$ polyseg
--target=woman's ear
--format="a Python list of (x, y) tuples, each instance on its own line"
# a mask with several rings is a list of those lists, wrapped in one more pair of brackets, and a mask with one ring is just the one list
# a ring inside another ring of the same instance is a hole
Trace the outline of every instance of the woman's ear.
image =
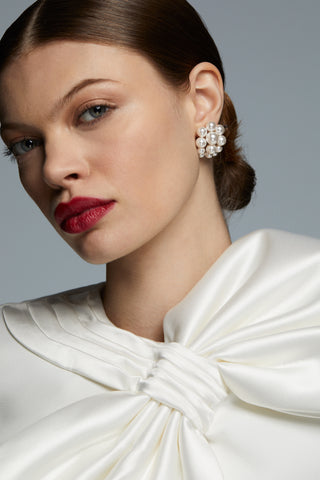
[(194, 67), (189, 76), (190, 87), (189, 94), (193, 103), (194, 111), (195, 112), (194, 121), (197, 127), (205, 124), (211, 121), (218, 123), (221, 115), (224, 99), (224, 88), (222, 78), (220, 72), (213, 64), (206, 62), (202, 62)]

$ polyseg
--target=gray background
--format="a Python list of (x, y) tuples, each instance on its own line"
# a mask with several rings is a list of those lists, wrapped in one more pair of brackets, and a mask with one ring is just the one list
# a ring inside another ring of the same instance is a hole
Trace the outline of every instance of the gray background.
[[(258, 179), (256, 194), (251, 205), (245, 211), (233, 215), (229, 222), (233, 240), (258, 228), (270, 227), (320, 237), (319, 211), (319, 87), (320, 83), (319, 34), (320, 0), (223, 0), (192, 0), (192, 4), (197, 8), (211, 31), (222, 55), (227, 76), (226, 89), (234, 102), (239, 116), (242, 120), (242, 139), (249, 162), (256, 168)], [(16, 167), (5, 158), (1, 158), (0, 189), (0, 215), (1, 221), (0, 250), (0, 303), (34, 297), (103, 280), (106, 267), (86, 264), (60, 238), (20, 187)], [(32, 3), (28, 0), (2, 0), (0, 10), (0, 26), (1, 34), (23, 9)]]

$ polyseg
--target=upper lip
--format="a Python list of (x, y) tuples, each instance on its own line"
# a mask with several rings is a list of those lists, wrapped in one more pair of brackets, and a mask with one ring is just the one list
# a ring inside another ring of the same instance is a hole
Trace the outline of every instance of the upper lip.
[(72, 217), (80, 214), (90, 209), (109, 204), (114, 200), (110, 199), (101, 199), (89, 197), (76, 197), (67, 203), (59, 203), (54, 212), (55, 221), (60, 225), (65, 221)]

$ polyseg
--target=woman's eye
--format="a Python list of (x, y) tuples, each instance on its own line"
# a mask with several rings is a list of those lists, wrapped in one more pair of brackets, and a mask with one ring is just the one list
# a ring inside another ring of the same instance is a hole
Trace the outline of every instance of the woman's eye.
[(41, 140), (31, 139), (24, 139), (24, 140), (17, 142), (10, 146), (10, 150), (15, 157), (18, 157), (23, 155), (33, 150), (33, 149), (42, 145), (42, 141)]
[(106, 105), (97, 105), (85, 110), (80, 116), (81, 121), (87, 123), (89, 123), (102, 117), (109, 111), (109, 107)]

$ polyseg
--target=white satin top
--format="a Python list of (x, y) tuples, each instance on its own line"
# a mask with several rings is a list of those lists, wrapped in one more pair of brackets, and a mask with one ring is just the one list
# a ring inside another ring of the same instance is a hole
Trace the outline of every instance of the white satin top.
[(240, 480), (320, 480), (320, 240), (265, 229), (249, 235), (232, 244), (184, 299), (167, 314), (164, 320), (165, 341), (161, 343), (146, 339), (115, 327), (105, 315), (100, 295), (102, 285), (96, 285), (2, 308), (4, 322), (0, 322), (0, 438), (0, 478), (4, 480)]

